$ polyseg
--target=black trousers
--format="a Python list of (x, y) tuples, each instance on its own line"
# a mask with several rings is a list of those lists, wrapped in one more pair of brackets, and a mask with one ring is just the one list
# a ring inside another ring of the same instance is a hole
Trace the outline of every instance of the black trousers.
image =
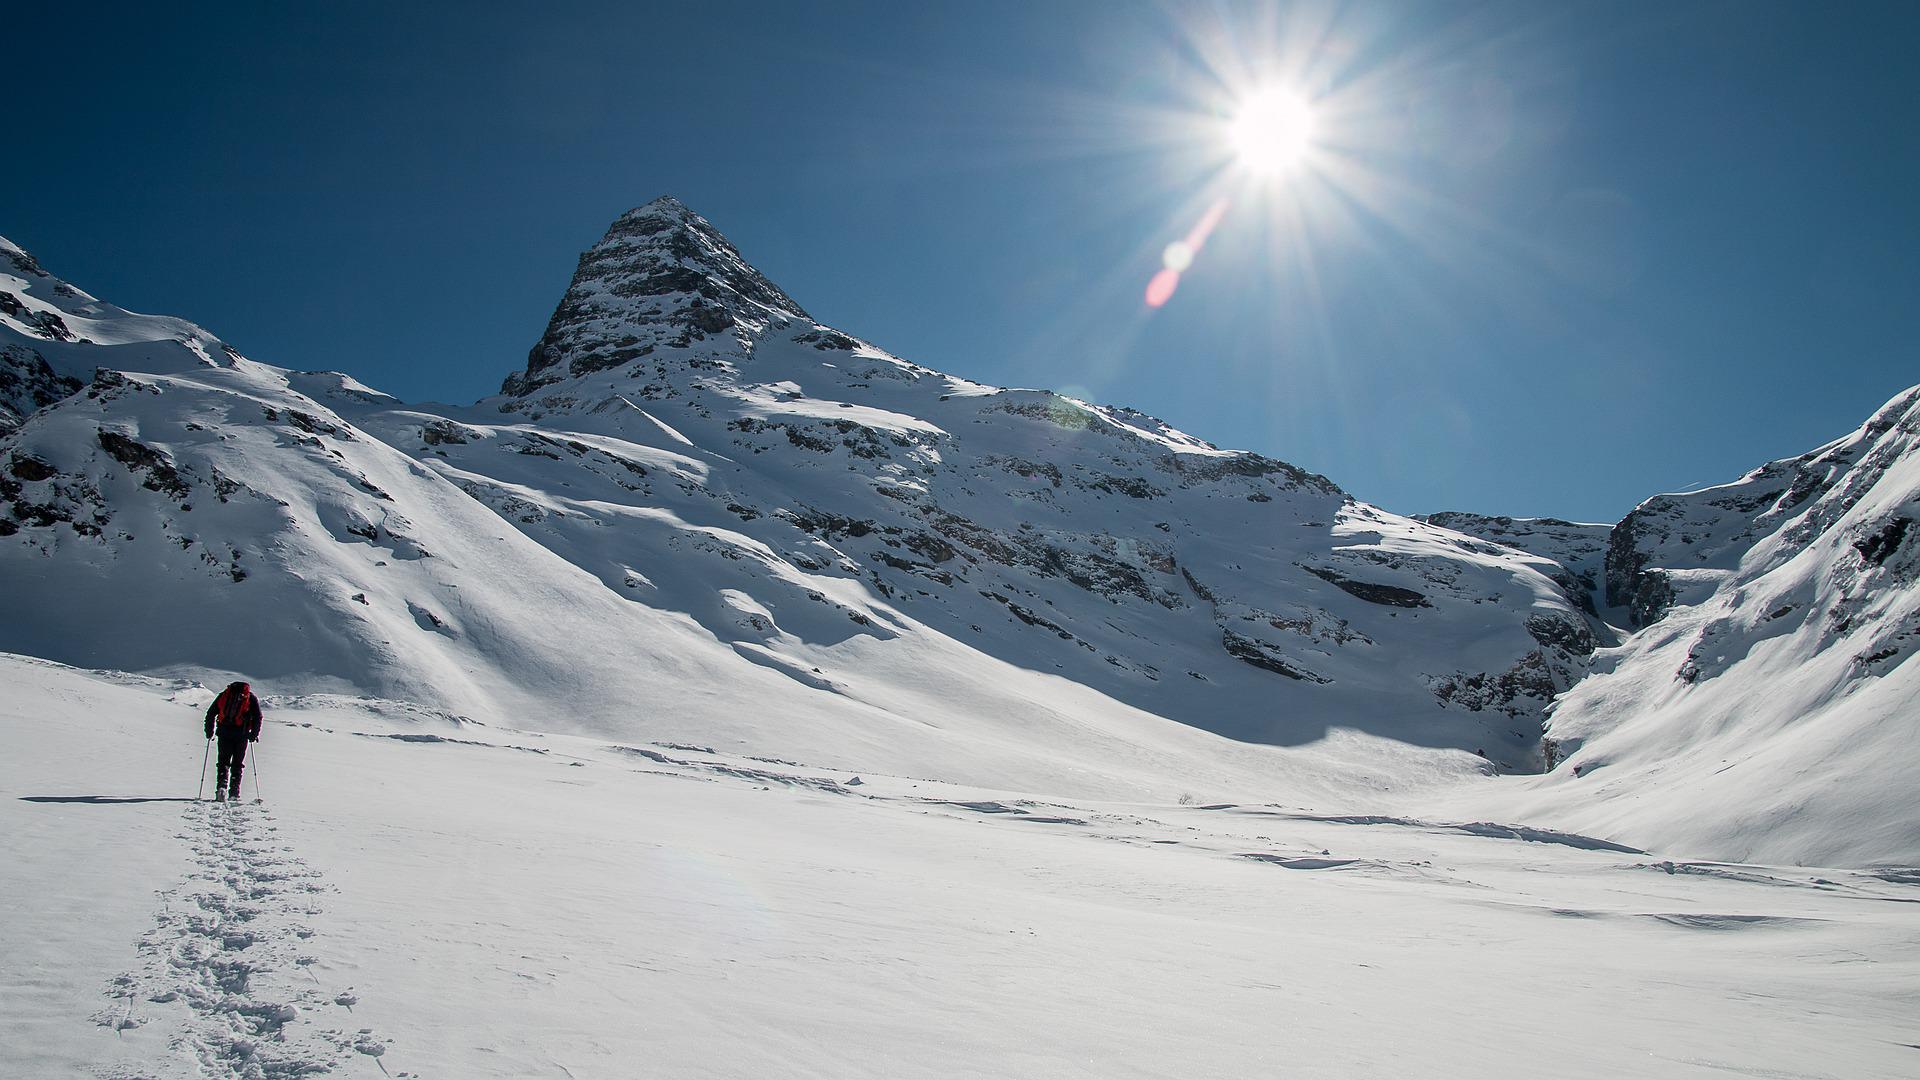
[(218, 760), (215, 791), (225, 788), (231, 796), (239, 795), (249, 741), (244, 728), (223, 725), (217, 729), (218, 749)]

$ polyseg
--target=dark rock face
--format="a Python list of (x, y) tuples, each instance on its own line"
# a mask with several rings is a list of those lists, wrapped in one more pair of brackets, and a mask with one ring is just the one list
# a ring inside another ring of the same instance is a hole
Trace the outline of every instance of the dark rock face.
[(0, 313), (17, 319), (42, 338), (58, 341), (71, 341), (75, 338), (59, 314), (49, 311), (36, 312), (28, 310), (19, 298), (8, 292), (0, 291)]
[(1574, 656), (1587, 656), (1592, 654), (1596, 646), (1595, 637), (1587, 625), (1570, 620), (1542, 614), (1530, 615), (1526, 622), (1526, 628), (1531, 636), (1544, 647), (1557, 649)]
[(1296, 490), (1337, 497), (1346, 498), (1347, 494), (1329, 479), (1285, 462), (1249, 452), (1195, 460), (1174, 458), (1175, 467), (1185, 483), (1207, 483), (1227, 477), (1276, 478), (1283, 490)]
[(8, 471), (17, 479), (27, 482), (37, 482), (49, 479), (58, 472), (53, 466), (37, 457), (30, 456), (16, 456), (8, 463)]
[(1888, 522), (1881, 529), (1852, 544), (1867, 563), (1879, 567), (1900, 548), (1908, 533), (1912, 520), (1905, 517), (1898, 517)]
[(1642, 548), (1642, 512), (1637, 510), (1628, 514), (1612, 531), (1606, 556), (1605, 595), (1607, 606), (1629, 609), (1631, 626), (1636, 629), (1650, 625), (1662, 618), (1673, 603), (1674, 593), (1668, 577), (1659, 571), (1646, 569), (1650, 553)]
[(464, 445), (479, 434), (451, 421), (442, 419), (429, 422), (422, 427), (422, 440), (427, 446), (450, 445)]
[(1294, 680), (1322, 685), (1328, 684), (1331, 680), (1297, 666), (1282, 655), (1269, 643), (1242, 635), (1228, 629), (1223, 631), (1222, 647), (1231, 655), (1247, 664)]
[(1558, 678), (1545, 652), (1537, 650), (1528, 654), (1507, 671), (1496, 674), (1470, 673), (1436, 679), (1433, 685), (1434, 696), (1445, 706), (1462, 708), (1469, 712), (1496, 711), (1515, 718), (1534, 715), (1571, 682), (1565, 677)]
[(1308, 566), (1303, 568), (1314, 575), (1333, 584), (1351, 595), (1371, 603), (1404, 608), (1432, 607), (1425, 595), (1417, 591), (1396, 586), (1360, 581), (1349, 578), (1332, 569)]
[(50, 276), (31, 254), (21, 249), (9, 246), (0, 246), (0, 258), (5, 258), (14, 270), (28, 276), (44, 278)]
[(82, 476), (63, 475), (50, 463), (16, 449), (8, 452), (4, 467), (0, 467), (0, 536), (12, 536), (24, 529), (46, 529), (65, 524), (80, 536), (98, 537), (113, 515), (97, 487)]
[[(746, 263), (730, 242), (703, 218), (668, 196), (620, 216), (599, 243), (581, 256), (574, 277), (539, 342), (530, 352), (526, 370), (506, 378), (501, 393), (518, 398), (569, 378), (619, 367), (664, 348), (687, 349), (732, 330), (736, 338), (715, 352), (738, 360), (745, 357), (754, 337), (774, 323), (812, 320), (797, 303)], [(851, 338), (823, 333), (816, 344), (823, 349), (851, 348)]]
[(852, 338), (842, 333), (828, 329), (821, 329), (796, 336), (795, 342), (811, 344), (818, 351), (851, 351), (859, 344)]
[(145, 474), (143, 486), (184, 501), (189, 495), (189, 486), (165, 453), (141, 443), (118, 432), (102, 429), (97, 436), (100, 447), (130, 471)]
[(31, 413), (78, 392), (83, 386), (78, 380), (58, 375), (36, 350), (22, 345), (11, 345), (0, 349), (0, 436), (6, 435), (19, 427)]

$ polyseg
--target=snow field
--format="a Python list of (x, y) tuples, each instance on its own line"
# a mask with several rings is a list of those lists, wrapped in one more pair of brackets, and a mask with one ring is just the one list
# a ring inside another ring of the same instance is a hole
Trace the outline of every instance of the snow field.
[(461, 724), (402, 704), (322, 698), (269, 701), (257, 772), (267, 802), (229, 807), (159, 800), (191, 794), (206, 690), (2, 657), (0, 846), (2, 1074), (26, 1076), (678, 1076), (733, 1077), (1656, 1076), (1891, 1077), (1911, 1075), (1920, 1042), (1920, 894), (1903, 875), (1680, 863), (1567, 834), (1426, 823), (1402, 816), (1331, 816), (1292, 806), (1099, 802), (816, 768), (679, 745), (621, 743)]

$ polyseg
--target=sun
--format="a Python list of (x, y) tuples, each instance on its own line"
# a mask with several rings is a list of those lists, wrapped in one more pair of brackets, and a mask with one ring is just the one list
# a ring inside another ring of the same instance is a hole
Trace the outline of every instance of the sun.
[(1313, 108), (1304, 97), (1284, 87), (1268, 87), (1252, 94), (1243, 100), (1228, 127), (1228, 138), (1239, 165), (1249, 171), (1260, 176), (1276, 176), (1290, 170), (1304, 158), (1312, 142), (1314, 131)]

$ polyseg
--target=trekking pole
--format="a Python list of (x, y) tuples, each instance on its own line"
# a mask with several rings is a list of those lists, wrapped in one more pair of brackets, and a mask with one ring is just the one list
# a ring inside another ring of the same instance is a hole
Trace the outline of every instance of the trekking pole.
[(201, 801), (204, 797), (204, 783), (212, 742), (210, 736), (206, 743), (206, 748), (203, 752), (203, 769), (196, 792), (196, 801)]
[(249, 741), (249, 756), (251, 760), (253, 774), (255, 778), (256, 802), (262, 802), (260, 787), (260, 775), (258, 762), (257, 741)]

